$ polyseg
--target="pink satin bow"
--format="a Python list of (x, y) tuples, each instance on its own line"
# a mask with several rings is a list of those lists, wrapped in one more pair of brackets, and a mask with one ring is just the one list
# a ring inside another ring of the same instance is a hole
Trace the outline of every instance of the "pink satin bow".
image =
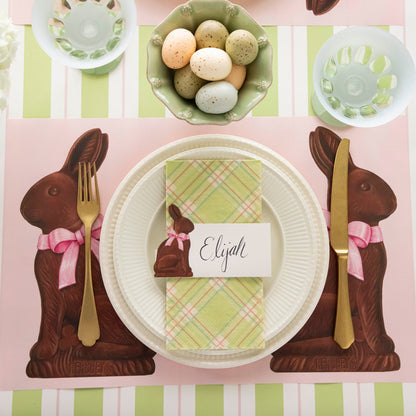
[[(349, 245), (348, 262), (348, 273), (360, 280), (364, 280), (364, 276), (361, 256), (358, 248), (365, 248), (371, 243), (378, 243), (383, 241), (382, 232), (380, 226), (372, 226), (360, 221), (353, 221), (348, 224)], [(328, 229), (330, 226), (330, 212), (323, 209)]]
[(189, 239), (189, 235), (184, 233), (180, 233), (178, 234), (173, 230), (172, 229), (168, 231), (168, 233), (169, 239), (166, 241), (165, 246), (171, 246), (172, 242), (176, 239), (177, 241), (179, 250), (183, 251), (184, 247), (182, 242)]
[[(77, 260), (79, 251), (79, 246), (84, 244), (85, 232), (84, 225), (79, 230), (72, 232), (63, 228), (59, 228), (52, 231), (48, 234), (41, 234), (39, 237), (37, 247), (40, 250), (51, 250), (55, 253), (63, 253), (59, 271), (59, 289), (72, 285), (76, 283), (76, 276), (75, 276)], [(97, 259), (99, 260), (99, 240), (103, 218), (103, 217), (100, 213), (93, 225), (91, 235), (91, 250)]]

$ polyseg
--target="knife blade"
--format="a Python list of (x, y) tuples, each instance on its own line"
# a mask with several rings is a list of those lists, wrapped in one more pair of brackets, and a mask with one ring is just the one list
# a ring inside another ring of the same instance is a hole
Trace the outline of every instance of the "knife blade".
[(337, 150), (334, 164), (333, 173), (331, 195), (330, 236), (331, 245), (337, 255), (338, 265), (338, 286), (337, 305), (334, 335), (334, 340), (342, 349), (348, 349), (354, 341), (354, 333), (349, 299), (348, 280), (348, 274), (347, 270), (348, 264), (348, 170), (349, 148), (350, 143), (349, 139), (342, 139)]

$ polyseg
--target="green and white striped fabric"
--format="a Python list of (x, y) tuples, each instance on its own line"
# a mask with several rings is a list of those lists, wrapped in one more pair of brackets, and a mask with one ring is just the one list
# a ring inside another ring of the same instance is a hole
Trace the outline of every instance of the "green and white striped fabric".
[(258, 416), (292, 416), (296, 415), (309, 416), (353, 416), (360, 415), (391, 416), (412, 415), (416, 414), (415, 385), (396, 383), (385, 383), (367, 384), (346, 383), (342, 384), (271, 384), (241, 385), (151, 386), (104, 389), (40, 390), (5, 392), (0, 393), (1, 416), (42, 416), (46, 415), (73, 416), (108, 416), (112, 415), (131, 416)]
[[(19, 28), (20, 46), (17, 57), (12, 69), (12, 82), (9, 107), (9, 118), (121, 118), (174, 117), (153, 94), (146, 76), (146, 46), (153, 28), (152, 26), (140, 26), (125, 54), (125, 60), (116, 70), (107, 75), (96, 77), (85, 74), (78, 70), (67, 68), (49, 58), (38, 46), (30, 26)], [(252, 110), (251, 117), (290, 116), (303, 116), (314, 115), (310, 104), (310, 97), (313, 91), (312, 78), (313, 63), (316, 55), (322, 44), (334, 33), (344, 28), (329, 26), (266, 26), (266, 30), (274, 50), (273, 71), (273, 82), (264, 100)], [(399, 39), (403, 39), (403, 27), (399, 26), (383, 27), (395, 34)]]

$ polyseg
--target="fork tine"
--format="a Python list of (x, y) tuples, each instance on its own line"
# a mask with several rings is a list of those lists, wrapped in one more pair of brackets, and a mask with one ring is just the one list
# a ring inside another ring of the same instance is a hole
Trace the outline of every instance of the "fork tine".
[(93, 197), (92, 196), (93, 192), (92, 188), (91, 175), (91, 164), (92, 163), (88, 162), (87, 167), (87, 179), (88, 197), (88, 201), (91, 201)]
[(95, 199), (100, 205), (100, 198), (98, 184), (97, 173), (96, 168), (96, 164), (94, 161), (93, 166), (93, 171), (95, 187)]
[(81, 172), (82, 166), (80, 161), (78, 164), (79, 169), (78, 172), (78, 188), (77, 201), (80, 202), (82, 201), (82, 170)]
[(88, 192), (87, 173), (87, 167), (85, 162), (83, 162), (83, 171), (82, 175), (83, 187), (83, 202), (87, 202), (88, 200)]

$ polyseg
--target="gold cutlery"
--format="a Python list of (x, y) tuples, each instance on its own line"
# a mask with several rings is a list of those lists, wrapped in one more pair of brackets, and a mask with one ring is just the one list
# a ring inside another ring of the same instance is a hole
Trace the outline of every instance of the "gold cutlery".
[[(78, 329), (78, 337), (84, 346), (93, 346), (100, 336), (100, 331), (94, 296), (91, 267), (91, 229), (93, 224), (100, 212), (100, 202), (95, 162), (93, 164), (91, 173), (91, 163), (79, 163), (78, 182), (77, 211), (79, 216), (85, 227), (85, 278), (83, 298)], [(94, 186), (92, 186), (92, 176), (94, 176)]]
[(343, 139), (340, 143), (335, 158), (332, 181), (331, 198), (330, 235), (330, 239), (331, 245), (337, 255), (338, 263), (338, 289), (337, 306), (334, 336), (334, 341), (342, 348), (347, 350), (354, 341), (354, 333), (349, 298), (347, 265), (348, 267), (348, 179), (349, 139)]

